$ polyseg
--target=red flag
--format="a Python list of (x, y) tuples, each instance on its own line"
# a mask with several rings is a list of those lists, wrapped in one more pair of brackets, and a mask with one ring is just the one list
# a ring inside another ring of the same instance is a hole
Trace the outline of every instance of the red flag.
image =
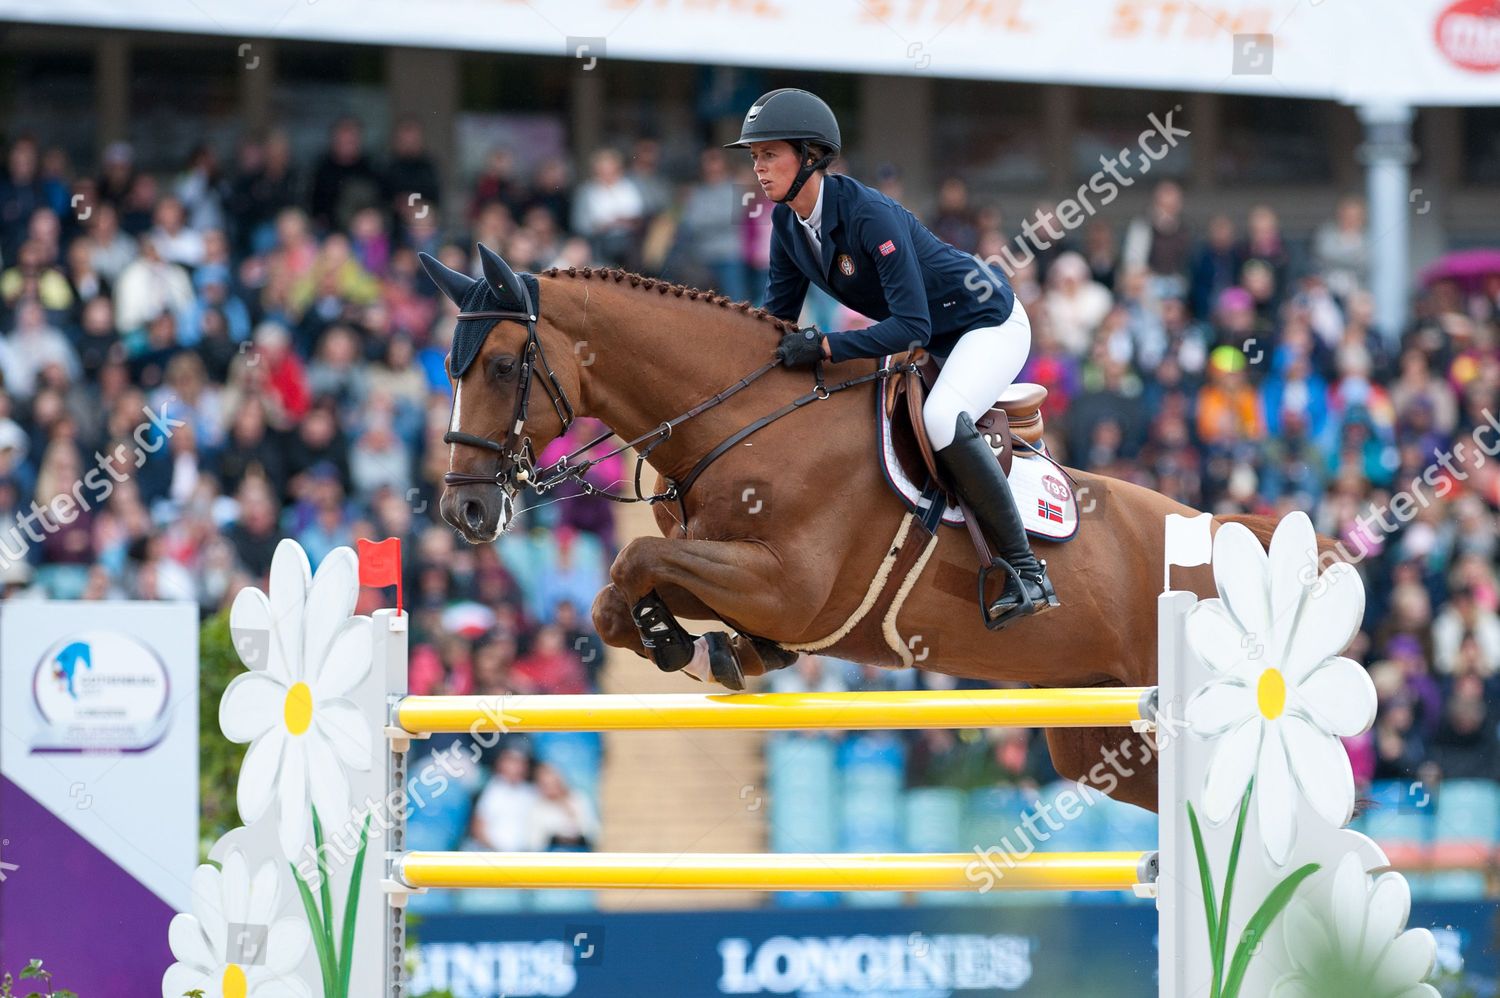
[(360, 585), (381, 588), (395, 584), (397, 592), (396, 609), (400, 614), (402, 606), (400, 539), (393, 537), (376, 543), (363, 539), (357, 539), (359, 570)]

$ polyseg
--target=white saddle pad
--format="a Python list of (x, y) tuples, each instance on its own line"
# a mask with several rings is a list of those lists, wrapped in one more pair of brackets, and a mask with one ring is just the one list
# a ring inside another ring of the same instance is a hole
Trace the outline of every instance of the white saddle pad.
[[(1067, 541), (1076, 534), (1079, 526), (1079, 503), (1070, 482), (1048, 455), (1043, 443), (1041, 454), (1032, 453), (1023, 445), (1014, 445), (1012, 465), (1008, 480), (1028, 533), (1034, 537), (1054, 541)], [(886, 480), (911, 511), (918, 511), (922, 490), (906, 474), (896, 456), (892, 440), (890, 421), (885, 412), (883, 392), (876, 392), (879, 460)], [(943, 512), (942, 523), (951, 526), (964, 526), (964, 517), (959, 507), (951, 506)], [(991, 445), (998, 455), (1001, 449), (991, 440)]]

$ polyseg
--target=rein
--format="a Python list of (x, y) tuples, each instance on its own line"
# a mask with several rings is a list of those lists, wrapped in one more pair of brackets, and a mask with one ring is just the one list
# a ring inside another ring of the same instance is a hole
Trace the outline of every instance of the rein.
[[(603, 455), (575, 464), (570, 463), (616, 434), (610, 429), (542, 470), (535, 467), (530, 438), (524, 432), (533, 377), (540, 360), (543, 387), (547, 392), (566, 432), (575, 419), (575, 409), (547, 359), (535, 329), (538, 316), (526, 287), (519, 283), (520, 310), (467, 311), (458, 313), (457, 320), (517, 321), (526, 324), (528, 334), (519, 374), (520, 389), (512, 423), (503, 442), (458, 430), (452, 417), (442, 440), (446, 444), (463, 444), (492, 452), (500, 456), (500, 469), (489, 475), (448, 471), (443, 478), (445, 486), (480, 484), (509, 489), (527, 483), (540, 495), (571, 479), (587, 494), (620, 503), (678, 501), (685, 532), (688, 515), (685, 502), (688, 490), (714, 461), (743, 439), (805, 405), (830, 398), (835, 393), (906, 370), (917, 371), (915, 363), (898, 363), (830, 385), (825, 383), (821, 359), (814, 366), (815, 389), (736, 431), (703, 456), (680, 482), (666, 477), (667, 489), (649, 496), (642, 493), (642, 475), (649, 455), (682, 424), (724, 402), (782, 363), (775, 358), (691, 409)], [(582, 477), (594, 466), (642, 443), (638, 452), (634, 477), (634, 496), (620, 495), (594, 486)], [(520, 439), (519, 449), (509, 442)]]
[[(815, 366), (815, 388), (733, 433), (702, 457), (680, 482), (664, 476), (668, 488), (650, 496), (642, 494), (642, 476), (646, 462), (652, 450), (671, 436), (674, 428), (720, 404), (780, 364), (779, 360), (773, 359), (710, 398), (672, 419), (603, 455), (572, 466), (568, 463), (613, 436), (613, 431), (608, 431), (561, 458), (542, 472), (540, 480), (530, 483), (538, 493), (544, 493), (572, 478), (586, 494), (622, 503), (678, 501), (684, 531), (688, 516), (685, 501), (689, 489), (715, 460), (746, 437), (807, 404), (827, 399), (836, 393), (904, 370), (915, 371), (917, 366), (909, 363), (884, 366), (870, 373), (850, 378), (830, 386), (825, 383), (821, 360)], [(634, 496), (618, 495), (594, 486), (582, 477), (591, 467), (649, 440), (649, 444), (638, 451), (634, 479)]]

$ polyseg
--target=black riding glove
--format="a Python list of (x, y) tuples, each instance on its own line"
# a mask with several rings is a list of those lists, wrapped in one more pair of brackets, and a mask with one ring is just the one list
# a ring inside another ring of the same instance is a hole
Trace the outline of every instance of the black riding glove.
[(826, 359), (823, 352), (822, 341), (823, 334), (814, 325), (806, 328), (785, 332), (776, 351), (777, 358), (787, 367), (797, 367), (812, 366), (818, 361)]

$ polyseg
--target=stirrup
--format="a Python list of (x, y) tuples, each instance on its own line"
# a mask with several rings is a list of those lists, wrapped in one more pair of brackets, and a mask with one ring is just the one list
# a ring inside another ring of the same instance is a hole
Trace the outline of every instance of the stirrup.
[[(1010, 563), (996, 556), (990, 565), (979, 569), (978, 595), (982, 619), (986, 628), (992, 631), (1000, 630), (1022, 617), (1030, 616), (1060, 605), (1053, 586), (1046, 573), (1046, 561), (1038, 560), (1043, 572), (1033, 580), (1043, 592), (1041, 602), (1032, 598), (1023, 579)], [(1021, 597), (1019, 604), (1006, 611), (997, 611), (999, 600), (992, 604), (986, 598), (986, 585), (991, 574), (1002, 570), (1009, 581), (1013, 582)]]
[(632, 617), (639, 631), (643, 646), (659, 669), (664, 672), (680, 671), (692, 660), (695, 638), (679, 624), (654, 588), (636, 603), (632, 610)]

